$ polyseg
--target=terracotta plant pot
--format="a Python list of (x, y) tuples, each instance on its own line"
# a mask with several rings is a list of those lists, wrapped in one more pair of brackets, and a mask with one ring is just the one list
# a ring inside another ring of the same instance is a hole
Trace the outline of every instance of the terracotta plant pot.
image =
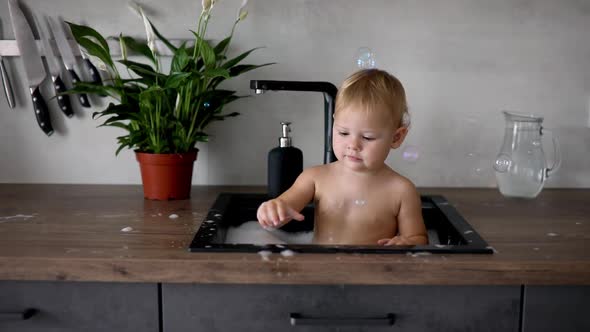
[(185, 153), (173, 154), (160, 154), (144, 153), (136, 151), (136, 158), (140, 165), (144, 194), (145, 199), (160, 200), (173, 200), (188, 199), (190, 195), (192, 180), (193, 166), (196, 159), (198, 150)]

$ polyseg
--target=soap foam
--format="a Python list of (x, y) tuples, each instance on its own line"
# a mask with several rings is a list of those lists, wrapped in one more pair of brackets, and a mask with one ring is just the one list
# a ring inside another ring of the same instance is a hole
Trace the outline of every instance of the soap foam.
[(238, 244), (257, 244), (261, 245), (268, 244), (312, 244), (313, 232), (306, 232), (290, 233), (274, 228), (264, 228), (256, 221), (248, 221), (237, 227), (231, 227), (227, 230), (225, 243)]
[[(256, 221), (248, 221), (237, 227), (229, 227), (227, 230), (225, 243), (232, 244), (253, 244), (258, 245), (273, 244), (277, 244), (281, 245), (286, 244), (312, 244), (313, 238), (313, 231), (292, 233), (283, 231), (276, 228), (264, 228)], [(441, 245), (440, 240), (436, 231), (430, 228), (428, 231), (429, 243), (431, 245)]]

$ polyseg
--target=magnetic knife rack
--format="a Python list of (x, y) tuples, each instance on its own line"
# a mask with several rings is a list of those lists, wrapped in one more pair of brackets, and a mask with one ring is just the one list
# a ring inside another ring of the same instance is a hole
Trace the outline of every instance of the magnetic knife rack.
[[(20, 53), (17, 44), (15, 40), (0, 40), (0, 56), (7, 57), (13, 57), (20, 56)], [(112, 56), (120, 56), (121, 52), (119, 44), (117, 40), (108, 39), (107, 42)], [(156, 45), (158, 52), (161, 56), (173, 56), (170, 51), (162, 41), (156, 39)], [(74, 39), (68, 39), (75, 56), (80, 57), (81, 55), (78, 49), (78, 45)], [(181, 45), (185, 41), (190, 41), (187, 39), (173, 39), (169, 41), (175, 46)], [(39, 53), (44, 56), (44, 52), (41, 40), (36, 40)], [(59, 54), (57, 51), (57, 45), (53, 39), (49, 41), (53, 48), (54, 54)], [(130, 55), (134, 55), (130, 50)]]

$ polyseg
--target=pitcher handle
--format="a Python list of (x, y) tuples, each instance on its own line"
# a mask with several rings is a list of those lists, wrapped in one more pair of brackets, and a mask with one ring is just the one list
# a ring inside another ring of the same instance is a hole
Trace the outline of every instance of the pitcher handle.
[(552, 130), (541, 127), (541, 135), (545, 132), (549, 132), (551, 134), (553, 146), (553, 152), (554, 150), (553, 156), (554, 160), (552, 166), (546, 169), (545, 176), (547, 178), (559, 169), (561, 165), (561, 158), (559, 146), (559, 142)]

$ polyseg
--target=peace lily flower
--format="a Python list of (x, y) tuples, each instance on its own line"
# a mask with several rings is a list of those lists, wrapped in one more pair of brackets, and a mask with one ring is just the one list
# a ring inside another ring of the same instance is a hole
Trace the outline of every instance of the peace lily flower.
[(237, 18), (236, 20), (238, 21), (242, 21), (247, 17), (248, 13), (248, 12), (245, 8), (248, 2), (248, 0), (243, 0), (242, 4), (238, 11)]
[(202, 12), (209, 11), (212, 5), (212, 1), (210, 0), (202, 0)]
[(141, 5), (134, 1), (129, 1), (128, 6), (143, 20), (144, 27), (146, 34), (147, 44), (154, 56), (157, 56), (158, 50), (156, 44), (156, 36), (152, 26), (150, 22)]

